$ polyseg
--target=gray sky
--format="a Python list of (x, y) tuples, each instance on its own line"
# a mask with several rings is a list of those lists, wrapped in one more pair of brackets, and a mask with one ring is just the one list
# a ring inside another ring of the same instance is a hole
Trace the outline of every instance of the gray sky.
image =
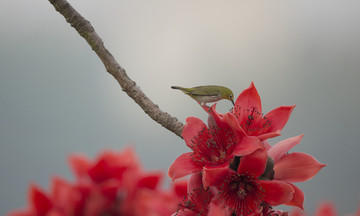
[[(358, 206), (360, 195), (359, 183), (359, 148), (360, 71), (360, 1), (354, 0), (234, 1), (215, 1), (119, 0), (115, 1), (73, 0), (72, 5), (91, 22), (109, 50), (148, 96), (164, 110), (184, 122), (187, 116), (195, 116), (203, 119), (207, 118), (199, 106), (180, 92), (169, 89), (171, 85), (193, 86), (207, 84), (217, 84), (229, 87), (237, 95), (253, 81), (259, 91), (265, 113), (281, 105), (297, 105), (280, 138), (272, 139), (270, 143), (305, 133), (302, 143), (293, 149), (315, 156), (319, 161), (328, 165), (314, 179), (298, 185), (305, 193), (305, 209), (312, 213), (321, 200), (333, 200), (341, 214), (354, 212)], [(0, 216), (8, 211), (25, 205), (29, 182), (35, 182), (46, 188), (52, 176), (58, 175), (73, 179), (66, 161), (67, 154), (81, 152), (93, 157), (104, 148), (119, 150), (128, 145), (134, 145), (146, 169), (161, 169), (165, 172), (174, 159), (182, 153), (189, 151), (182, 140), (153, 121), (123, 92), (116, 82), (105, 70), (101, 62), (85, 42), (64, 20), (47, 1), (33, 0), (2, 0), (0, 4), (0, 133)], [(221, 101), (218, 106), (220, 111), (227, 111), (231, 104), (227, 101)]]

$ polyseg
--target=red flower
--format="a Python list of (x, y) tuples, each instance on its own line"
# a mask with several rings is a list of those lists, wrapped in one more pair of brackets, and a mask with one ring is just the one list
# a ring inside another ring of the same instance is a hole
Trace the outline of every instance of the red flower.
[(174, 180), (193, 173), (200, 172), (204, 167), (207, 169), (215, 168), (219, 166), (228, 166), (230, 161), (236, 156), (241, 156), (249, 154), (253, 152), (261, 146), (261, 142), (255, 137), (249, 137), (241, 131), (233, 131), (227, 123), (227, 117), (231, 118), (231, 116), (226, 115), (226, 119), (221, 117), (209, 115), (209, 128), (200, 119), (193, 117), (189, 117), (186, 119), (186, 123), (183, 129), (182, 135), (188, 147), (192, 149), (192, 151), (181, 155), (176, 159), (170, 167), (168, 174)]
[(135, 154), (133, 149), (128, 147), (123, 150), (118, 152), (110, 151), (103, 151), (97, 158), (94, 162), (89, 161), (88, 158), (82, 155), (71, 155), (69, 158), (69, 162), (72, 169), (75, 175), (79, 181), (86, 181), (90, 178), (93, 182), (100, 183), (109, 179), (116, 179), (122, 181), (124, 175), (127, 171), (134, 172), (138, 172), (141, 167), (138, 159)]
[(281, 181), (288, 183), (293, 187), (294, 191), (293, 199), (285, 205), (290, 205), (297, 206), (303, 209), (304, 195), (302, 191), (297, 187), (291, 183), (301, 182), (309, 180), (313, 177), (326, 165), (318, 162), (313, 156), (303, 153), (297, 152), (291, 153), (287, 153), (291, 148), (300, 143), (303, 135), (293, 137), (282, 141), (278, 143), (273, 146), (269, 146), (267, 142), (263, 142), (269, 147), (268, 152), (269, 156), (273, 158), (274, 164), (273, 171), (274, 169), (274, 174), (273, 179)]
[(196, 173), (191, 176), (188, 187), (188, 193), (187, 197), (184, 202), (179, 205), (177, 212), (172, 215), (175, 216), (222, 216), (229, 215), (229, 212), (222, 209), (216, 204), (212, 201), (214, 197), (214, 192), (209, 188), (204, 189), (202, 182), (202, 177), (201, 173)]
[(48, 195), (36, 186), (31, 185), (30, 190), (29, 208), (22, 211), (14, 211), (7, 215), (12, 216), (67, 216), (71, 215), (82, 216), (96, 216), (100, 215), (117, 216), (121, 215), (132, 216), (167, 216), (176, 211), (177, 203), (182, 200), (186, 192), (186, 183), (180, 182), (173, 186), (173, 190), (163, 190), (159, 188), (159, 184), (162, 178), (162, 173), (158, 172), (147, 172), (143, 171), (139, 163), (133, 150), (129, 148), (120, 152), (104, 151), (96, 160), (92, 161), (83, 156), (70, 156), (70, 163), (77, 178), (75, 183), (70, 183), (60, 178), (53, 178), (51, 191)]
[[(138, 211), (139, 199), (145, 204), (148, 193), (153, 197), (159, 198), (165, 195), (157, 188), (162, 178), (162, 173), (158, 172), (143, 172), (134, 152), (130, 147), (120, 152), (105, 151), (93, 162), (88, 161), (85, 157), (79, 156), (74, 156), (70, 157), (70, 162), (77, 177), (80, 185), (87, 184), (92, 184), (91, 193), (82, 199), (86, 201), (81, 208), (86, 214), (98, 215), (102, 214), (115, 215), (125, 214), (126, 215), (144, 215)], [(170, 213), (175, 207), (178, 199), (173, 199), (177, 201), (172, 204), (173, 209), (169, 203)], [(170, 199), (176, 197), (172, 196)]]
[(281, 131), (287, 122), (293, 109), (294, 109), (295, 105), (291, 106), (281, 106), (271, 111), (263, 116), (261, 102), (260, 97), (252, 81), (250, 86), (241, 93), (236, 100), (234, 108), (231, 112), (235, 115), (241, 128), (245, 131), (247, 135), (252, 136), (257, 136), (261, 140), (265, 140), (272, 137), (279, 136)]
[(224, 208), (228, 208), (233, 211), (237, 215), (250, 215), (262, 210), (261, 203), (265, 202), (272, 206), (283, 204), (289, 202), (292, 198), (294, 191), (290, 185), (281, 181), (275, 180), (261, 180), (260, 177), (264, 172), (267, 164), (267, 154), (266, 149), (262, 148), (257, 150), (252, 154), (240, 157), (238, 167), (236, 171), (227, 167), (223, 167), (216, 169), (205, 169), (204, 174), (204, 184), (207, 186), (215, 186), (219, 191), (215, 198)]

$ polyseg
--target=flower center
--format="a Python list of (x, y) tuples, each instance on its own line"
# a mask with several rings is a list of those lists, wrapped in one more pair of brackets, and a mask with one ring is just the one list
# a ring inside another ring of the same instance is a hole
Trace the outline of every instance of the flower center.
[(238, 197), (241, 199), (245, 199), (246, 195), (246, 192), (244, 188), (240, 187), (237, 193), (238, 193)]
[(219, 201), (224, 202), (228, 207), (229, 205), (230, 210), (234, 211), (236, 215), (246, 215), (251, 213), (255, 211), (263, 200), (264, 195), (261, 185), (254, 176), (245, 174), (239, 174), (234, 172), (227, 177), (224, 182), (220, 187), (219, 197)]
[(238, 120), (241, 127), (246, 131), (248, 135), (256, 135), (265, 131), (271, 126), (271, 121), (260, 112), (259, 112), (257, 107), (246, 108), (246, 109), (241, 107), (241, 106), (236, 105), (232, 111), (232, 112), (236, 117)]
[(193, 151), (192, 157), (193, 161), (201, 165), (211, 164), (216, 165), (224, 163), (226, 160), (228, 153), (232, 151), (233, 147), (235, 144), (235, 140), (234, 136), (235, 136), (231, 130), (226, 129), (215, 126), (208, 129), (207, 128), (199, 132), (198, 135), (191, 140), (192, 144), (191, 147)]

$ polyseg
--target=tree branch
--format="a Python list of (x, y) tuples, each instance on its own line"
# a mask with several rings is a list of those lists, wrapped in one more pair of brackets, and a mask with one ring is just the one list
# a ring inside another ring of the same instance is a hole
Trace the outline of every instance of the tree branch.
[(167, 113), (160, 110), (158, 106), (149, 99), (136, 84), (136, 83), (127, 76), (126, 72), (118, 63), (111, 54), (105, 47), (102, 40), (95, 31), (92, 25), (83, 17), (65, 0), (48, 0), (62, 16), (63, 15), (68, 23), (84, 38), (102, 61), (106, 69), (118, 82), (123, 90), (154, 120), (164, 127), (171, 131), (182, 138), (181, 134), (183, 126), (183, 124), (174, 117)]

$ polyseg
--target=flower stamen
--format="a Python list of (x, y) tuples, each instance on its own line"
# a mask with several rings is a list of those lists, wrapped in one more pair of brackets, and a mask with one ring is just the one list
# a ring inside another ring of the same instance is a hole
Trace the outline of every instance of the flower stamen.
[(235, 212), (236, 215), (247, 215), (255, 211), (263, 200), (264, 192), (261, 186), (255, 177), (249, 174), (245, 174), (231, 173), (224, 181), (220, 187), (218, 200), (225, 203), (231, 210)]
[(236, 143), (235, 142), (235, 136), (233, 131), (215, 126), (208, 129), (207, 128), (202, 130), (191, 140), (192, 143), (190, 147), (193, 149), (192, 160), (200, 165), (211, 164), (215, 165), (224, 163), (226, 161), (228, 154), (232, 149)]

